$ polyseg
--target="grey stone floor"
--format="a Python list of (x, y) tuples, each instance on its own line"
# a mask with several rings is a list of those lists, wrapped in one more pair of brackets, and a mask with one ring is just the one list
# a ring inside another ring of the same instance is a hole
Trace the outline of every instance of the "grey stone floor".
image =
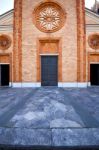
[(25, 88), (21, 89), (19, 88), (15, 89), (9, 88), (1, 88), (0, 91), (0, 144), (17, 145), (31, 145), (54, 146), (69, 146), (92, 145), (99, 145), (99, 87), (93, 87), (85, 89), (60, 88), (52, 87), (43, 87), (41, 88), (35, 88), (37, 89), (29, 88)]

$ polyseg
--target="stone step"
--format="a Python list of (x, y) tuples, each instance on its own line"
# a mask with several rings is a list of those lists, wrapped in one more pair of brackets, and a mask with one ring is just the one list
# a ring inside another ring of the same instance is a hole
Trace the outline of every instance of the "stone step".
[(41, 129), (37, 129), (19, 128), (0, 128), (0, 145), (10, 145), (15, 146), (13, 145), (28, 146), (37, 146), (60, 147), (65, 147), (70, 146), (68, 147), (75, 146), (99, 146), (99, 128), (65, 128)]

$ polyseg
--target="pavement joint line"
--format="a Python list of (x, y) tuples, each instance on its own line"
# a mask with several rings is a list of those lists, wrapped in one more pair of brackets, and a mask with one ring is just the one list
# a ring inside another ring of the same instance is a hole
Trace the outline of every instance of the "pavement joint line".
[(61, 128), (63, 127), (55, 128), (56, 127), (52, 128), (34, 128), (28, 127), (30, 128), (24, 127), (12, 127), (4, 126), (0, 126), (0, 129), (4, 128), (7, 129), (24, 129), (31, 130), (29, 129), (34, 130), (55, 130), (53, 129), (58, 130), (62, 129), (61, 130), (69, 129), (73, 130), (71, 129), (75, 130), (80, 129), (82, 130), (83, 129), (99, 129), (99, 127), (67, 127)]

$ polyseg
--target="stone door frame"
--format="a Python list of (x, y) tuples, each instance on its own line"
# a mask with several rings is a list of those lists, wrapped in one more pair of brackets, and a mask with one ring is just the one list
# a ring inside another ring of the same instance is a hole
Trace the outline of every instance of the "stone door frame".
[[(50, 55), (51, 57), (51, 55), (56, 56), (57, 54), (58, 58), (58, 82), (62, 82), (62, 42), (61, 38), (50, 38), (50, 40), (47, 36), (47, 38), (41, 38), (37, 39), (37, 82), (41, 82), (41, 57), (42, 55), (46, 56)], [(51, 51), (48, 53), (42, 53), (41, 50), (41, 43), (44, 42), (46, 43), (50, 41), (49, 40), (52, 42), (56, 42), (54, 43), (58, 44), (58, 48), (57, 52), (53, 53)]]

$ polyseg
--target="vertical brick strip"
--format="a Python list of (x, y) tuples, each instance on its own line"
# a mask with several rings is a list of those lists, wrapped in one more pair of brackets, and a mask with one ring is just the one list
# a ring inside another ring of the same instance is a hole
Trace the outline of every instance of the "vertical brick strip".
[(13, 82), (22, 82), (22, 0), (15, 0), (14, 7), (14, 26), (13, 37), (14, 41), (13, 52)]
[(86, 80), (86, 39), (85, 24), (85, 0), (76, 0), (77, 14), (77, 59), (78, 57), (77, 66), (77, 81), (80, 82), (85, 82)]

